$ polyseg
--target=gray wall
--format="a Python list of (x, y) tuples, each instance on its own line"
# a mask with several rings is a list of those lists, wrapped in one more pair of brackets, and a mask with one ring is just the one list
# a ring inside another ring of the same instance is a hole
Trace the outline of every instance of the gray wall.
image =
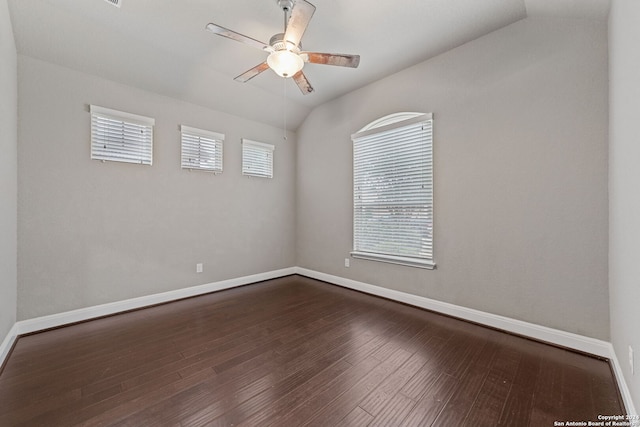
[[(298, 131), (297, 264), (302, 267), (600, 339), (609, 339), (609, 322), (607, 276), (608, 230), (607, 166), (608, 79), (606, 22), (528, 18), (314, 109)], [(350, 135), (374, 119), (399, 111), (434, 112), (435, 202), (435, 259), (439, 267), (434, 271), (354, 259), (348, 269), (343, 264), (352, 247), (352, 150)]]
[[(601, 339), (609, 339), (607, 166), (607, 29), (604, 23), (576, 20), (527, 19), (314, 109), (296, 135), (283, 142), (282, 131), (262, 124), (118, 84), (26, 57), (19, 57), (20, 120), (18, 224), (18, 320), (296, 265)], [(376, 118), (399, 110), (435, 113), (436, 245), (437, 270), (433, 271), (353, 259), (351, 269), (342, 267), (351, 247), (352, 224), (351, 153), (350, 134)], [(89, 103), (157, 118), (153, 167), (90, 161), (89, 156)], [(179, 127), (180, 123), (226, 133), (224, 174), (217, 176), (179, 169)], [(240, 137), (276, 143), (276, 177), (269, 181), (240, 176)], [(195, 262), (205, 263), (205, 273), (195, 274)]]
[[(611, 323), (611, 339), (637, 409), (640, 402), (640, 276), (640, 171), (638, 164), (640, 157), (640, 143), (638, 139), (638, 113), (640, 109), (640, 52), (637, 47), (640, 36), (640, 3), (634, 0), (613, 0), (609, 26), (610, 78), (610, 186), (610, 229), (609, 276)], [(635, 375), (632, 375), (628, 361), (628, 345), (635, 349)]]
[(0, 0), (0, 344), (16, 321), (17, 265), (16, 241), (17, 237), (17, 84), (17, 57), (8, 8), (6, 0)]
[[(283, 141), (283, 130), (122, 85), (27, 57), (18, 56), (19, 93), (18, 202), (18, 316), (19, 320), (288, 267), (295, 265), (294, 243), (295, 205), (295, 135)], [(90, 160), (90, 119), (88, 103), (155, 118), (153, 167)], [(180, 170), (179, 124), (225, 133), (224, 173), (217, 176), (203, 172)], [(274, 178), (270, 180), (241, 176), (241, 137), (276, 144)], [(196, 275), (195, 264), (204, 262), (204, 273)]]

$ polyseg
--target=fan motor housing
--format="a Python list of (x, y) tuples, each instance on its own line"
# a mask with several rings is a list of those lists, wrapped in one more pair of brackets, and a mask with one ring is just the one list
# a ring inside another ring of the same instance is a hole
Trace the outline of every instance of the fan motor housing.
[(286, 50), (291, 51), (295, 53), (299, 53), (302, 46), (301, 42), (298, 46), (293, 45), (293, 43), (284, 40), (284, 33), (278, 33), (271, 37), (269, 44), (275, 51)]

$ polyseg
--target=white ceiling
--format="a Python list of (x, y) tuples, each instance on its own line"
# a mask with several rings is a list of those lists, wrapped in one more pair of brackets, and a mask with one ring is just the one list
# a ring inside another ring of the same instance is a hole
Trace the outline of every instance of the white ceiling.
[(379, 2), (368, 0), (311, 0), (317, 9), (303, 38), (304, 49), (319, 52), (360, 54), (361, 61), (358, 69), (306, 64), (304, 71), (316, 91), (303, 97), (294, 82), (280, 78), (269, 70), (245, 84), (233, 81), (234, 77), (265, 60), (267, 53), (206, 32), (205, 25), (212, 22), (265, 42), (274, 34), (283, 31), (283, 15), (275, 0), (121, 0), (121, 9), (101, 0), (8, 0), (18, 53), (136, 87), (280, 127), (283, 122), (283, 105), (287, 106), (289, 129), (296, 129), (313, 107), (412, 65), (529, 16), (551, 16), (605, 19), (609, 9), (609, 0), (411, 0)]

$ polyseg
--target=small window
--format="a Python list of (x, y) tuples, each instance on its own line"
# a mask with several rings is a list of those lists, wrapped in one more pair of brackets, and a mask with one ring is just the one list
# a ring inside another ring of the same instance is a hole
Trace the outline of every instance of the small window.
[(258, 177), (273, 178), (273, 152), (275, 149), (274, 145), (243, 139), (242, 142), (242, 171), (243, 175)]
[(209, 171), (221, 173), (223, 168), (223, 149), (224, 135), (222, 134), (181, 125), (181, 167), (185, 169), (193, 169)]
[(354, 249), (352, 253), (353, 257), (432, 269), (436, 266), (433, 257), (433, 235), (432, 118), (431, 114), (413, 113), (399, 113), (384, 117), (371, 123), (352, 136), (353, 143), (354, 175)]
[(91, 105), (90, 109), (91, 115), (91, 158), (103, 161), (113, 161), (152, 165), (153, 133), (154, 119)]

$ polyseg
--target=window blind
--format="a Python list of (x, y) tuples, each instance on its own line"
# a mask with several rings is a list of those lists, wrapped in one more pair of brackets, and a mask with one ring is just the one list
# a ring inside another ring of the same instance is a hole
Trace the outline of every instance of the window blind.
[(152, 161), (153, 131), (154, 119), (91, 105), (90, 109), (91, 115), (91, 158), (104, 161), (113, 161), (151, 165)]
[(242, 139), (242, 171), (243, 175), (259, 177), (272, 178), (273, 176), (273, 152), (276, 148), (272, 145), (246, 139)]
[(187, 169), (193, 169), (209, 171), (221, 173), (223, 168), (223, 150), (224, 134), (203, 130), (181, 125), (181, 167)]
[(352, 136), (354, 155), (354, 248), (352, 256), (429, 268), (433, 268), (433, 179), (432, 136), (433, 120), (429, 114), (360, 132)]

